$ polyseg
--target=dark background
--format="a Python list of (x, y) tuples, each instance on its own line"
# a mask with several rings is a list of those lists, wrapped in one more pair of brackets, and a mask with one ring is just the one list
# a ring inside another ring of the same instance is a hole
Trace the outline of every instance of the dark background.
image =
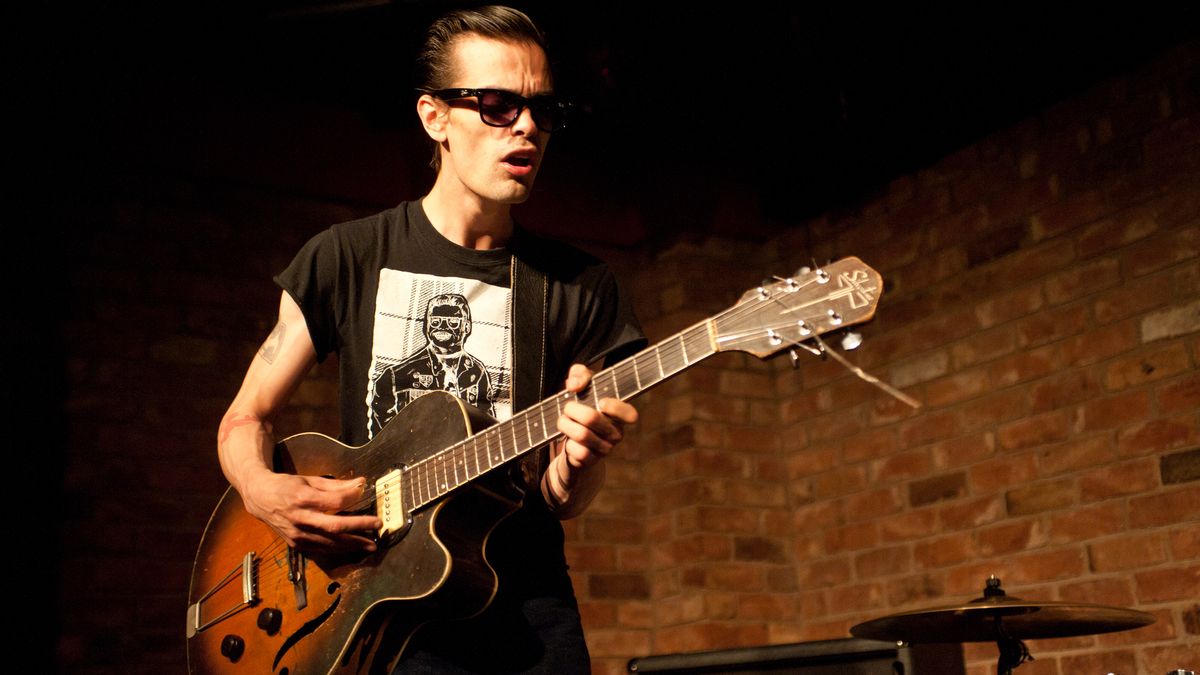
[[(592, 194), (609, 226), (562, 229), (550, 195), (525, 207), (523, 218), (535, 228), (591, 245), (657, 250), (704, 233), (760, 241), (810, 216), (851, 208), (889, 183), (1106, 78), (1137, 68), (1172, 46), (1196, 38), (1195, 20), (1185, 11), (1144, 4), (1116, 9), (979, 8), (964, 10), (780, 7), (765, 3), (737, 3), (712, 13), (687, 4), (563, 3), (520, 3), (548, 33), (560, 89), (587, 111), (568, 132), (556, 137), (539, 194)], [(64, 475), (83, 429), (66, 422), (81, 405), (66, 403), (75, 373), (63, 341), (79, 342), (72, 299), (92, 283), (84, 271), (112, 221), (78, 216), (138, 189), (127, 176), (152, 176), (257, 189), (368, 210), (419, 195), (433, 178), (424, 167), (427, 152), (412, 110), (410, 63), (424, 25), (452, 5), (444, 3), (121, 3), (45, 6), (11, 18), (7, 43), (8, 191), (14, 197), (6, 278), (14, 292), (8, 331), (16, 361), (9, 408), (17, 413), (17, 444), (29, 459), (21, 471), (55, 494), (44, 517), (55, 523), (97, 515), (61, 487), (93, 478)], [(33, 575), (18, 577), (39, 628), (28, 649), (52, 661), (60, 608), (46, 601), (59, 587), (63, 552), (87, 545), (52, 527), (34, 527), (27, 548), (40, 553)], [(751, 218), (715, 217), (714, 186), (740, 191)], [(115, 481), (92, 489), (118, 491), (125, 486)], [(120, 593), (138, 595), (137, 578)], [(153, 259), (153, 246), (135, 252)]]

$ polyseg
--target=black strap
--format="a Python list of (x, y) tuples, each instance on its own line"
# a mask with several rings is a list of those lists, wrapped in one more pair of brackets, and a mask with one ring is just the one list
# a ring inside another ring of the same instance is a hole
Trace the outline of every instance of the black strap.
[[(513, 297), (512, 317), (513, 335), (513, 373), (512, 382), (513, 412), (520, 411), (542, 400), (545, 396), (548, 317), (548, 280), (545, 274), (530, 264), (521, 253), (520, 247), (515, 247), (511, 268), (511, 278)], [(542, 448), (521, 461), (521, 470), (526, 486), (535, 490), (548, 462), (548, 451)]]

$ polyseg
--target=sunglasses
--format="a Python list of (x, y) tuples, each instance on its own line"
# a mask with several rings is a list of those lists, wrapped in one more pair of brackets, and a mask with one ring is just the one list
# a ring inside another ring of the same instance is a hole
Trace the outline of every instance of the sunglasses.
[(513, 125), (527, 106), (530, 110), (533, 120), (538, 129), (547, 133), (552, 133), (565, 128), (570, 105), (552, 95), (540, 95), (528, 98), (512, 92), (496, 89), (453, 88), (425, 92), (445, 101), (470, 98), (476, 98), (479, 114), (484, 124), (494, 127), (508, 127)]

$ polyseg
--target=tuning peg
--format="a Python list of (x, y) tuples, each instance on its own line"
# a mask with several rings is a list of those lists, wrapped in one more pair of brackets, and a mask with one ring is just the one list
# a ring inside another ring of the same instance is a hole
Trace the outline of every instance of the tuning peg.
[(789, 357), (793, 370), (799, 370), (799, 356), (794, 348), (788, 350)]
[(862, 344), (863, 340), (862, 334), (855, 331), (846, 331), (844, 335), (841, 338), (840, 344), (843, 350), (850, 351), (857, 349)]

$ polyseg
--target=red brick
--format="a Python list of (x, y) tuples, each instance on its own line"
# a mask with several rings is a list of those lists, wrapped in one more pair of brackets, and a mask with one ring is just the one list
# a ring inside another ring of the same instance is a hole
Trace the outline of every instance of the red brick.
[(838, 446), (831, 444), (810, 447), (794, 452), (788, 460), (788, 476), (793, 479), (806, 477), (826, 472), (838, 465), (839, 461)]
[(953, 412), (936, 412), (924, 414), (917, 418), (900, 425), (900, 439), (903, 446), (911, 447), (955, 436), (961, 432), (961, 422), (957, 414)]
[(1127, 535), (1118, 539), (1110, 539), (1090, 544), (1088, 548), (1092, 571), (1100, 573), (1150, 567), (1167, 560), (1163, 538), (1160, 533)]
[(594, 599), (608, 598), (617, 599), (643, 599), (649, 597), (649, 588), (646, 578), (639, 574), (602, 574), (594, 573), (589, 576), (588, 583), (589, 596)]
[(907, 541), (918, 539), (931, 534), (936, 530), (937, 524), (936, 513), (929, 509), (924, 509), (899, 513), (879, 520), (882, 541), (886, 542)]
[(984, 556), (992, 556), (1009, 554), (1039, 547), (1046, 542), (1046, 536), (1040, 522), (1036, 520), (1024, 520), (1005, 523), (978, 531), (979, 553)]
[(1011, 515), (1024, 515), (1053, 510), (1058, 510), (1076, 503), (1077, 497), (1077, 489), (1073, 480), (1057, 480), (1043, 482), (1025, 486), (1011, 490), (1006, 494), (1008, 510)]
[(676, 467), (679, 475), (722, 476), (744, 477), (749, 475), (749, 460), (739, 453), (716, 449), (687, 449), (676, 453)]
[(832, 399), (830, 391), (826, 388), (816, 390), (806, 391), (791, 397), (782, 405), (782, 418), (785, 423), (801, 422), (821, 413), (832, 411)]
[(802, 532), (820, 528), (825, 528), (842, 522), (841, 510), (836, 502), (830, 501), (825, 501), (806, 505), (796, 508), (793, 515), (795, 531)]
[(1049, 206), (1030, 217), (1030, 232), (1034, 241), (1040, 241), (1060, 234), (1098, 219), (1106, 214), (1108, 208), (1103, 193), (1097, 190), (1091, 190), (1072, 196)]
[(887, 588), (888, 606), (898, 608), (917, 603), (926, 604), (930, 601), (941, 599), (945, 597), (943, 573), (925, 573), (916, 575), (889, 580)]
[(1067, 412), (1062, 411), (1053, 412), (1026, 418), (1002, 426), (997, 432), (997, 438), (1004, 449), (1018, 449), (1038, 445), (1044, 445), (1051, 442), (1064, 440), (1068, 434), (1070, 426), (1070, 418)]
[(796, 614), (795, 603), (787, 598), (771, 595), (748, 595), (737, 598), (737, 607), (736, 618), (740, 620), (785, 620), (793, 618)]
[(1187, 350), (1182, 342), (1177, 342), (1152, 351), (1117, 360), (1108, 365), (1105, 371), (1105, 386), (1112, 392), (1168, 377), (1187, 370), (1191, 365)]
[(996, 575), (1007, 583), (1008, 577), (1010, 560), (987, 560), (974, 562), (952, 568), (947, 574), (945, 580), (943, 602), (945, 597), (962, 598), (972, 598), (980, 596), (987, 579), (992, 575)]
[(997, 495), (964, 500), (959, 500), (943, 506), (939, 510), (939, 518), (943, 530), (955, 530), (973, 528), (999, 520), (1005, 516), (1005, 502), (1003, 498)]
[(867, 486), (866, 472), (863, 466), (849, 466), (836, 469), (818, 476), (814, 480), (814, 492), (817, 497), (822, 499), (844, 495), (862, 490)]
[(839, 527), (826, 531), (824, 536), (825, 548), (829, 553), (837, 553), (852, 550), (858, 550), (874, 546), (878, 541), (878, 529), (876, 524), (872, 522), (858, 523)]
[(1200, 373), (1186, 376), (1179, 380), (1160, 386), (1157, 391), (1157, 398), (1160, 409), (1165, 412), (1188, 412), (1200, 409)]
[(871, 463), (870, 477), (873, 483), (883, 483), (920, 477), (928, 474), (931, 466), (931, 458), (928, 449), (920, 448), (919, 449), (906, 451)]
[(848, 496), (845, 501), (845, 511), (847, 519), (851, 521), (870, 519), (896, 512), (904, 503), (903, 489), (897, 486), (893, 486)]
[(1123, 457), (1128, 457), (1159, 453), (1169, 450), (1195, 444), (1200, 435), (1197, 429), (1197, 423), (1194, 415), (1185, 415), (1167, 419), (1155, 419), (1120, 430), (1117, 440), (1118, 453)]
[(986, 329), (1032, 313), (1041, 308), (1044, 303), (1041, 286), (1036, 285), (1029, 285), (1018, 289), (1005, 292), (990, 299), (976, 305), (975, 313), (981, 327)]
[(855, 462), (883, 457), (893, 454), (897, 448), (896, 430), (892, 427), (861, 432), (847, 438), (844, 443), (842, 454), (845, 462)]
[(1134, 322), (1125, 322), (1106, 326), (1082, 335), (1065, 339), (1061, 344), (1062, 366), (1084, 366), (1093, 364), (1132, 349), (1139, 344), (1137, 328)]
[(799, 565), (801, 586), (807, 588), (827, 587), (839, 585), (849, 581), (852, 565), (849, 559), (840, 557), (827, 559)]
[(970, 435), (935, 443), (930, 446), (934, 464), (937, 468), (944, 469), (970, 464), (993, 455), (995, 451), (995, 442), (994, 435), (990, 431), (980, 434)]
[[(776, 452), (780, 446), (780, 435), (778, 427), (765, 428), (731, 425), (722, 425), (724, 429), (724, 447), (736, 450), (750, 452)], [(700, 445), (707, 447), (721, 447), (721, 441), (711, 442), (703, 432), (698, 432), (697, 438)]]
[(1080, 493), (1084, 501), (1092, 501), (1151, 491), (1159, 486), (1158, 465), (1152, 457), (1115, 465), (1111, 465), (1091, 470), (1083, 475), (1080, 480)]
[(1060, 585), (1060, 597), (1062, 601), (1067, 602), (1113, 605), (1123, 607), (1133, 606), (1135, 602), (1131, 580), (1126, 577), (1091, 579), (1071, 584)]
[(1115, 458), (1112, 440), (1110, 432), (1070, 441), (1037, 451), (1039, 471), (1040, 475), (1051, 475), (1080, 469), (1107, 463)]
[(1114, 258), (1103, 258), (1072, 267), (1051, 277), (1045, 282), (1047, 298), (1052, 305), (1057, 305), (1090, 295), (1119, 284), (1121, 280), (1119, 262)]
[(1114, 650), (1077, 655), (1064, 655), (1061, 660), (1062, 673), (1133, 673), (1138, 672), (1137, 660), (1133, 649)]
[(1181, 529), (1170, 532), (1170, 543), (1173, 560), (1185, 560), (1195, 558), (1200, 558), (1200, 523), (1184, 524)]
[(970, 484), (973, 492), (986, 494), (998, 491), (1016, 485), (1024, 485), (1038, 476), (1036, 458), (1030, 454), (1000, 457), (976, 464), (970, 468)]
[(874, 549), (860, 554), (855, 557), (854, 567), (858, 578), (863, 579), (888, 576), (909, 572), (912, 566), (912, 555), (910, 547), (906, 545)]
[(974, 334), (952, 345), (950, 349), (951, 358), (955, 369), (961, 370), (971, 365), (982, 363), (1013, 352), (1016, 344), (1015, 331), (1012, 325), (1008, 325)]
[(1179, 668), (1194, 669), (1197, 663), (1195, 644), (1183, 644), (1147, 647), (1140, 651), (1142, 655), (1141, 662), (1142, 672), (1149, 673), (1169, 673)]
[[(989, 273), (989, 287), (1000, 288), (1039, 278), (1062, 269), (1074, 261), (1076, 252), (1070, 242), (1065, 240), (1052, 240), (1034, 246), (1020, 249), (1000, 260)], [(1017, 228), (1019, 236), (1024, 236), (1024, 227)]]
[(974, 400), (959, 407), (963, 430), (976, 431), (991, 428), (1002, 422), (1019, 418), (1028, 413), (1028, 398), (1025, 392), (1015, 387), (989, 395), (985, 398)]
[(926, 405), (933, 407), (939, 407), (975, 397), (986, 391), (989, 383), (987, 371), (982, 369), (977, 369), (946, 377), (930, 382), (926, 386)]
[(1085, 570), (1085, 556), (1081, 550), (1074, 548), (1053, 551), (1040, 551), (1011, 558), (1005, 580), (1013, 585), (1019, 585), (1081, 576)]
[(700, 505), (696, 507), (700, 529), (705, 531), (734, 534), (753, 534), (758, 532), (761, 510), (752, 508), (725, 506), (712, 506)]
[(977, 554), (972, 534), (968, 532), (964, 532), (931, 540), (916, 543), (913, 548), (913, 558), (917, 569), (927, 569), (944, 567), (973, 558)]
[(1076, 247), (1080, 257), (1085, 258), (1116, 249), (1153, 234), (1159, 228), (1152, 214), (1144, 211), (1130, 211), (1115, 219), (1101, 221), (1084, 229), (1077, 239)]
[(872, 403), (869, 413), (869, 421), (872, 426), (879, 426), (893, 423), (908, 418), (914, 417), (917, 413), (911, 406), (891, 396), (878, 396)]
[(564, 547), (568, 562), (573, 570), (588, 571), (598, 570), (602, 571), (615, 569), (616, 565), (615, 548), (610, 545), (589, 545), (569, 543)]
[(1163, 305), (1170, 301), (1172, 290), (1171, 279), (1164, 275), (1154, 275), (1123, 284), (1119, 287), (1105, 292), (1096, 298), (1093, 304), (1093, 312), (1097, 322), (1103, 324), (1140, 314)]
[(829, 603), (831, 614), (842, 614), (882, 608), (885, 604), (885, 585), (878, 583), (864, 583), (832, 589), (830, 592)]
[[(1140, 325), (1141, 340), (1146, 343), (1166, 338), (1194, 333), (1200, 331), (1200, 301), (1194, 301), (1187, 304), (1172, 306), (1166, 309), (1148, 315), (1143, 318)], [(1184, 297), (1188, 297), (1195, 294), (1189, 294)]]
[(1190, 486), (1143, 497), (1131, 499), (1129, 509), (1131, 527), (1138, 528), (1176, 524), (1200, 519), (1200, 486)]
[(1034, 346), (1054, 341), (1083, 332), (1088, 325), (1087, 307), (1081, 304), (1051, 312), (1042, 312), (1021, 320), (1017, 325), (1018, 344), (1022, 347)]
[(756, 561), (778, 563), (788, 562), (787, 556), (781, 543), (774, 539), (763, 537), (734, 537), (734, 559), (740, 561)]
[(895, 366), (891, 370), (891, 374), (888, 380), (890, 384), (898, 388), (903, 389), (915, 384), (943, 376), (949, 371), (949, 356), (945, 350), (939, 350), (934, 352), (928, 353)]
[(915, 507), (960, 496), (966, 492), (966, 475), (962, 472), (956, 472), (915, 481), (909, 485), (909, 504)]
[(995, 386), (1004, 386), (1044, 376), (1058, 370), (1060, 361), (1057, 348), (1053, 346), (1048, 346), (1015, 354), (994, 363), (989, 370), (991, 380)]
[(751, 398), (772, 397), (776, 395), (773, 378), (767, 373), (724, 370), (719, 373), (718, 382), (718, 391), (724, 395)]
[(1178, 230), (1163, 232), (1152, 238), (1122, 252), (1122, 266), (1129, 277), (1138, 277), (1161, 269), (1182, 261), (1200, 256), (1200, 228), (1185, 227)]
[(1200, 595), (1200, 564), (1181, 567), (1152, 570), (1135, 574), (1134, 579), (1139, 602), (1195, 601)]
[(837, 441), (864, 430), (865, 426), (863, 422), (860, 407), (828, 414), (809, 420), (805, 425), (811, 442), (818, 443)]
[(1150, 397), (1146, 391), (1134, 391), (1088, 402), (1080, 408), (1080, 416), (1076, 427), (1081, 431), (1089, 431), (1114, 428), (1141, 421), (1148, 417), (1150, 409)]

